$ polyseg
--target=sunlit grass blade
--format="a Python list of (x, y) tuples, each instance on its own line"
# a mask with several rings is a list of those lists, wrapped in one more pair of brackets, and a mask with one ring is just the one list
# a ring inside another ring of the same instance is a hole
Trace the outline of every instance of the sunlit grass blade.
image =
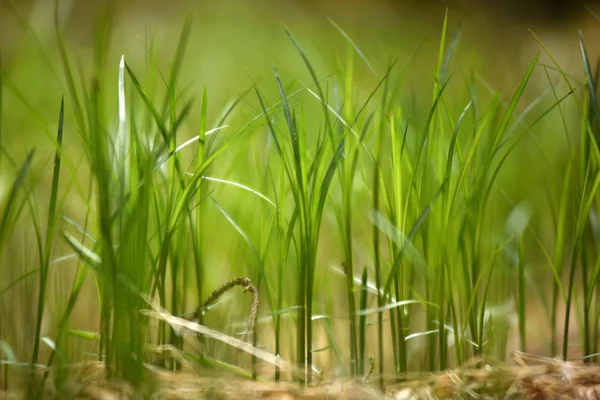
[[(325, 98), (324, 93), (321, 86), (317, 75), (306, 53), (302, 48), (299, 43), (293, 35), (291, 31), (286, 27), (285, 28), (286, 34), (291, 41), (303, 60), (303, 61), (309, 72), (316, 86), (318, 92), (321, 98)], [(326, 117), (328, 113), (324, 112), (324, 116)], [(326, 125), (328, 130), (327, 123)]]
[(98, 269), (102, 262), (101, 257), (90, 249), (86, 247), (81, 243), (77, 239), (67, 232), (63, 232), (63, 236), (69, 244), (80, 256), (88, 265), (94, 269)]
[(275, 355), (259, 348), (254, 347), (247, 343), (240, 340), (204, 326), (179, 318), (173, 316), (166, 310), (162, 309), (154, 304), (149, 298), (144, 298), (146, 302), (153, 310), (140, 310), (142, 314), (150, 317), (162, 319), (173, 325), (191, 330), (227, 344), (235, 348), (250, 354), (271, 364), (276, 365), (283, 369), (295, 371), (295, 367), (281, 359)]
[(336, 23), (330, 18), (328, 18), (329, 22), (337, 29), (348, 42), (360, 57), (364, 61), (368, 68), (375, 77), (377, 77), (377, 74), (374, 68), (362, 51), (346, 32)]
[(495, 152), (507, 129), (513, 115), (526, 87), (537, 64), (539, 59), (539, 53), (537, 53), (530, 65), (525, 75), (522, 79), (518, 87), (513, 96), (496, 132), (494, 141), (491, 147)]
[(175, 55), (171, 63), (170, 71), (169, 75), (167, 92), (163, 106), (161, 115), (164, 115), (172, 105), (170, 104), (174, 95), (178, 79), (183, 63), (184, 58), (186, 51), (191, 29), (192, 21), (191, 14), (188, 14), (184, 22), (178, 41), (175, 52)]

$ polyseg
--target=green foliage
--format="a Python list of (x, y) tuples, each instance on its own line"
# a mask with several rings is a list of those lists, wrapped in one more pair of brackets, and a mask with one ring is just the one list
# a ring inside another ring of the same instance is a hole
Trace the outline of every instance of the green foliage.
[[(282, 379), (284, 360), (295, 360), (294, 379), (307, 382), (336, 368), (351, 376), (363, 376), (377, 365), (376, 374), (445, 369), (481, 355), (504, 359), (510, 334), (518, 335), (521, 349), (531, 346), (530, 300), (538, 295), (547, 315), (551, 353), (562, 343), (562, 357), (567, 358), (571, 312), (575, 312), (586, 357), (598, 352), (600, 253), (598, 218), (600, 175), (600, 117), (596, 81), (581, 37), (580, 43), (586, 83), (584, 96), (542, 44), (559, 74), (553, 73), (534, 56), (518, 85), (505, 100), (500, 93), (488, 93), (455, 64), (461, 27), (446, 44), (450, 22), (446, 13), (437, 54), (437, 63), (431, 75), (415, 72), (414, 61), (421, 56), (421, 43), (411, 55), (381, 68), (337, 23), (330, 21), (346, 45), (346, 55), (331, 75), (286, 27), (285, 32), (311, 82), (305, 83), (289, 68), (274, 67), (271, 81), (255, 81), (214, 117), (215, 104), (205, 85), (197, 107), (194, 90), (185, 90), (186, 50), (195, 36), (191, 17), (184, 22), (165, 80), (157, 79), (157, 57), (148, 49), (146, 71), (122, 57), (113, 93), (111, 45), (112, 22), (108, 14), (100, 21), (92, 68), (84, 69), (73, 57), (56, 16), (59, 58), (63, 68), (65, 97), (61, 105), (56, 139), (49, 144), (55, 156), (49, 192), (44, 187), (43, 165), (34, 167), (32, 150), (20, 162), (14, 161), (8, 139), (20, 134), (11, 115), (0, 114), (1, 163), (16, 172), (10, 189), (0, 200), (0, 298), (11, 310), (0, 309), (0, 320), (16, 313), (34, 313), (34, 332), (23, 332), (28, 341), (15, 351), (15, 336), (24, 325), (0, 326), (0, 339), (4, 386), (26, 351), (33, 371), (42, 363), (50, 367), (57, 356), (62, 367), (85, 357), (73, 344), (81, 340), (106, 365), (106, 374), (142, 386), (148, 361), (172, 370), (181, 368), (181, 359), (170, 359), (164, 351), (153, 359), (147, 347), (170, 348), (199, 365), (223, 367), (258, 378), (260, 346), (275, 354), (274, 379)], [(213, 325), (230, 337), (236, 320), (245, 318), (242, 298), (228, 299), (195, 312), (211, 289), (236, 276), (249, 276), (261, 292), (260, 319), (254, 330), (251, 368), (238, 347), (229, 347), (201, 337), (198, 349), (178, 325), (149, 320), (148, 308), (178, 316), (197, 314), (199, 325)], [(37, 269), (18, 256), (33, 244), (24, 242), (10, 248), (20, 226), (31, 226), (37, 246)], [(72, 283), (67, 290), (48, 291), (57, 279), (52, 268), (70, 256)], [(542, 159), (558, 135), (569, 143), (565, 157), (534, 169), (535, 160)], [(5, 93), (26, 102), (27, 91), (4, 83), (10, 71), (0, 73), (0, 108), (6, 104)], [(35, 311), (17, 303), (20, 288), (28, 283), (26, 295), (36, 297)], [(536, 75), (548, 78), (550, 90), (532, 94), (529, 86)], [(97, 310), (74, 322), (76, 312), (91, 296)], [(527, 186), (544, 181), (546, 198), (532, 195)], [(48, 217), (42, 220), (36, 209), (48, 197)], [(520, 182), (519, 172), (531, 168), (536, 179)], [(51, 344), (47, 361), (43, 361), (41, 343)], [(56, 381), (59, 387), (66, 377), (59, 372)], [(579, 139), (571, 133), (581, 125)]]

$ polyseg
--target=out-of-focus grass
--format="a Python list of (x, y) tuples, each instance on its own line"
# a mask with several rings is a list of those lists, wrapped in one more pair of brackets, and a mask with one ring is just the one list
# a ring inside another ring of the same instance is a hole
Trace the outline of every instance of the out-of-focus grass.
[[(94, 30), (53, 21), (52, 6), (41, 19), (28, 20), (17, 8), (10, 15), (17, 33), (2, 54), (1, 120), (0, 335), (3, 386), (12, 384), (25, 364), (63, 364), (93, 358), (107, 362), (106, 372), (139, 384), (149, 345), (173, 345), (197, 363), (260, 371), (263, 365), (238, 351), (205, 339), (200, 353), (163, 321), (156, 324), (139, 313), (148, 297), (177, 316), (197, 309), (211, 290), (232, 277), (248, 275), (260, 290), (262, 300), (254, 344), (306, 368), (293, 378), (302, 380), (321, 371), (349, 376), (366, 372), (371, 354), (381, 373), (443, 369), (481, 354), (503, 359), (517, 336), (521, 350), (532, 349), (531, 334), (542, 328), (551, 339), (537, 350), (568, 353), (569, 330), (559, 329), (576, 319), (586, 355), (597, 352), (598, 246), (596, 212), (598, 178), (597, 112), (594, 84), (582, 92), (583, 82), (595, 79), (582, 45), (585, 72), (578, 81), (565, 73), (545, 46), (543, 63), (533, 51), (525, 64), (514, 62), (519, 81), (495, 79), (489, 58), (501, 55), (485, 49), (468, 22), (463, 27), (443, 15), (402, 26), (385, 8), (366, 8), (382, 19), (375, 26), (341, 11), (332, 21), (289, 4), (256, 9), (247, 5), (197, 8), (183, 25), (176, 10), (153, 23), (141, 13), (111, 10), (94, 21)], [(251, 302), (237, 293), (201, 313), (200, 322), (232, 336), (243, 327)], [(152, 361), (174, 370), (181, 365), (163, 355)], [(575, 318), (560, 313), (570, 303)], [(543, 318), (531, 305), (540, 302)], [(278, 368), (272, 368), (276, 379), (284, 377)]]

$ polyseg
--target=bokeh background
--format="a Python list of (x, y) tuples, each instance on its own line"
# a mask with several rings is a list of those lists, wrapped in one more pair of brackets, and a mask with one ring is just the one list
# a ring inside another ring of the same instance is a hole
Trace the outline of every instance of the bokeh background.
[[(78, 59), (84, 70), (91, 67), (98, 17), (108, 10), (115, 18), (107, 63), (115, 68), (107, 74), (114, 77), (115, 87), (118, 62), (122, 54), (134, 70), (144, 76), (144, 68), (148, 63), (148, 45), (152, 43), (157, 64), (167, 71), (186, 12), (193, 13), (193, 26), (181, 79), (191, 92), (199, 93), (206, 86), (210, 101), (208, 112), (209, 127), (213, 125), (228, 102), (256, 81), (269, 95), (276, 95), (271, 66), (276, 65), (284, 79), (306, 81), (310, 79), (296, 51), (285, 34), (283, 26), (287, 26), (301, 42), (321, 76), (325, 77), (339, 69), (337, 55), (345, 51), (348, 45), (328, 19), (333, 20), (349, 34), (379, 72), (391, 61), (407, 59), (422, 42), (423, 46), (412, 66), (409, 82), (417, 91), (415, 110), (430, 101), (430, 85), (420, 94), (422, 80), (430, 83), (445, 12), (449, 11), (449, 33), (462, 26), (462, 36), (456, 59), (465, 75), (473, 72), (481, 86), (489, 88), (488, 96), (498, 89), (506, 96), (515, 88), (540, 46), (530, 33), (529, 28), (547, 45), (564, 69), (576, 79), (583, 81), (577, 31), (582, 33), (592, 61), (600, 54), (600, 3), (588, 2), (538, 0), (485, 2), (469, 0), (437, 1), (326, 0), (322, 1), (138, 1), (58, 1), (59, 17), (73, 59)], [(54, 1), (2, 1), (0, 5), (0, 46), (3, 83), (13, 89), (3, 89), (3, 143), (15, 160), (21, 160), (28, 150), (35, 147), (36, 193), (42, 211), (51, 178), (52, 139), (60, 99), (66, 90), (58, 54), (54, 23)], [(0, 338), (8, 337), (19, 358), (28, 359), (35, 320), (35, 280), (26, 280), (0, 297)], [(219, 231), (218, 247), (208, 248), (206, 256), (212, 268), (205, 285), (207, 290), (243, 272), (246, 267), (236, 265), (247, 254), (237, 234), (230, 229)], [(37, 264), (37, 257), (30, 247), (33, 238), (32, 228), (24, 222), (18, 225), (3, 260), (0, 278), (0, 290)], [(83, 202), (87, 172), (77, 140), (64, 143), (70, 158), (67, 167), (76, 172), (74, 181), (62, 185), (72, 185), (62, 208), (77, 222), (83, 219), (87, 205)], [(55, 317), (63, 309), (74, 270), (74, 262), (67, 260), (53, 267), (44, 331), (50, 336), (56, 327)], [(502, 179), (513, 180), (512, 190), (524, 199), (531, 200), (546, 196), (544, 185), (560, 181), (558, 174), (549, 173), (550, 183), (539, 180), (540, 168), (523, 169), (524, 162), (508, 168)], [(91, 280), (72, 317), (72, 329), (97, 331), (98, 311)], [(340, 245), (328, 239), (333, 219), (325, 221), (320, 261), (323, 265), (340, 264)], [(252, 209), (252, 204), (237, 204), (235, 190), (220, 187), (217, 191), (221, 204), (242, 220)], [(560, 170), (567, 155), (561, 141), (554, 142), (551, 119), (543, 153)], [(211, 172), (251, 185), (256, 183), (251, 174), (239, 174), (232, 157)], [(207, 323), (218, 327), (220, 321), (243, 321), (247, 304), (223, 308)], [(531, 102), (548, 84), (544, 75), (535, 76), (524, 97)], [(16, 172), (2, 162), (0, 194), (5, 195)], [(200, 120), (196, 109), (186, 123), (181, 140), (194, 135)], [(376, 82), (364, 72), (357, 81), (367, 89)], [(55, 257), (68, 252), (65, 244), (56, 244)], [(208, 225), (220, 226), (223, 217), (216, 213)], [(548, 334), (532, 330), (531, 337), (547, 339)], [(83, 342), (73, 348), (74, 353), (90, 347)], [(519, 150), (522, 154), (536, 153), (526, 147)], [(238, 115), (232, 124), (243, 120), (245, 115)], [(540, 306), (532, 299), (532, 310)], [(541, 63), (550, 63), (543, 54)], [(531, 318), (543, 318), (534, 312)], [(74, 129), (67, 116), (67, 126)]]

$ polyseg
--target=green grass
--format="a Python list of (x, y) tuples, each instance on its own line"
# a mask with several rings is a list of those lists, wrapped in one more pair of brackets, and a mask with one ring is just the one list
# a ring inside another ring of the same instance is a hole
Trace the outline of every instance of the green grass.
[[(600, 251), (598, 216), (600, 173), (599, 129), (600, 119), (595, 75), (580, 37), (585, 86), (575, 81), (556, 63), (549, 49), (534, 35), (551, 65), (540, 63), (540, 54), (532, 54), (519, 85), (492, 93), (460, 64), (461, 27), (454, 30), (446, 13), (434, 57), (420, 43), (384, 63), (373, 61), (343, 26), (331, 21), (331, 34), (338, 33), (343, 44), (328, 65), (289, 27), (278, 30), (304, 71), (273, 63), (270, 78), (250, 78), (228, 104), (219, 104), (204, 83), (199, 91), (183, 77), (195, 33), (191, 17), (185, 20), (166, 71), (162, 70), (152, 38), (142, 63), (125, 55), (120, 64), (113, 52), (121, 52), (118, 41), (112, 43), (112, 14), (100, 17), (92, 60), (83, 60), (71, 49), (56, 15), (56, 53), (44, 58), (63, 74), (57, 79), (64, 94), (55, 135), (50, 135), (45, 111), (28, 97), (28, 88), (14, 84), (14, 70), (3, 69), (0, 78), (0, 142), (3, 185), (11, 181), (0, 200), (0, 321), (15, 321), (0, 324), (1, 383), (7, 391), (15, 388), (30, 369), (43, 371), (43, 385), (51, 377), (59, 389), (69, 377), (64, 367), (91, 358), (102, 361), (108, 378), (124, 379), (136, 387), (147, 387), (145, 362), (170, 370), (182, 369), (182, 361), (163, 352), (154, 358), (150, 349), (169, 344), (193, 364), (230, 369), (255, 378), (310, 382), (335, 375), (366, 376), (374, 364), (382, 382), (384, 374), (442, 370), (463, 364), (476, 355), (504, 360), (514, 334), (521, 350), (530, 350), (536, 329), (549, 333), (543, 352), (565, 358), (576, 353), (592, 361), (598, 351)], [(246, 320), (251, 300), (236, 293), (198, 311), (210, 292), (233, 277), (248, 276), (260, 291), (261, 306), (250, 349), (235, 339), (237, 322)], [(193, 342), (177, 325), (156, 317), (148, 309), (180, 316), (197, 314), (198, 323), (222, 332)], [(34, 135), (37, 151), (19, 148), (20, 114), (4, 112), (8, 102), (22, 102), (29, 118), (46, 132)], [(568, 348), (573, 317), (583, 349)], [(532, 302), (539, 302), (545, 314), (532, 322)], [(534, 77), (548, 80), (543, 91), (529, 87)], [(414, 62), (428, 59), (432, 70), (423, 72)], [(55, 367), (51, 376), (40, 365)], [(564, 149), (556, 158), (556, 142)]]

